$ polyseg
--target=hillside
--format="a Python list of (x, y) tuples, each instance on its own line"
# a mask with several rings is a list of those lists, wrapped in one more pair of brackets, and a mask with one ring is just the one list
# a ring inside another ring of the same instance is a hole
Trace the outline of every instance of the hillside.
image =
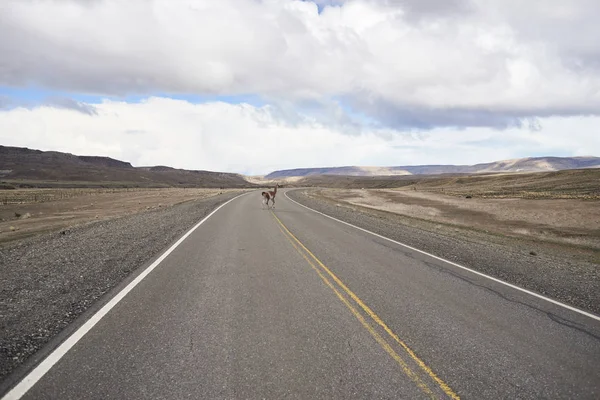
[(371, 189), (402, 188), (412, 190), (438, 192), (451, 195), (500, 198), (507, 197), (532, 198), (567, 198), (596, 199), (600, 198), (600, 169), (594, 168), (544, 172), (524, 173), (457, 175), (451, 174), (432, 176), (410, 176), (392, 177), (388, 176), (374, 177), (320, 175), (308, 176), (298, 181), (295, 185), (303, 187), (321, 187), (351, 189)]
[(107, 185), (129, 187), (195, 187), (212, 188), (225, 187), (230, 188), (249, 187), (253, 186), (240, 175), (236, 174), (205, 171), (193, 171), (160, 166), (154, 167), (133, 167), (130, 163), (117, 160), (108, 157), (80, 156), (59, 152), (34, 150), (26, 148), (0, 146), (0, 181), (19, 186), (51, 187), (56, 186), (103, 186)]
[(376, 167), (360, 167), (356, 166), (321, 168), (306, 168), (275, 171), (267, 175), (264, 179), (278, 179), (292, 177), (304, 177), (316, 175), (372, 176), (413, 175), (467, 174), (474, 174), (494, 172), (541, 172), (588, 168), (600, 168), (600, 157), (536, 157), (508, 160), (472, 165), (430, 165), (408, 166)]

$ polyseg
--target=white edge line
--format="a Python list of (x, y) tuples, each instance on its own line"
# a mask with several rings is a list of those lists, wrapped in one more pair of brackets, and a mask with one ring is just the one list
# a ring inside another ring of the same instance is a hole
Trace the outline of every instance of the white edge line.
[(417, 252), (462, 269), (504, 285), (557, 305), (586, 316), (595, 320), (600, 321), (600, 316), (590, 313), (539, 294), (512, 284), (477, 271), (453, 262), (434, 255), (418, 249), (397, 241), (357, 226), (338, 219), (299, 203), (289, 197), (286, 190), (284, 194), (287, 199), (298, 205), (316, 213), (341, 223), (383, 239)]
[(156, 260), (115, 296), (70, 336), (46, 358), (39, 364), (2, 398), (2, 400), (18, 400), (30, 390), (61, 358), (115, 306), (137, 285), (151, 272), (191, 234), (201, 225), (220, 209), (234, 200), (249, 193), (244, 193), (231, 199), (219, 206), (194, 226)]

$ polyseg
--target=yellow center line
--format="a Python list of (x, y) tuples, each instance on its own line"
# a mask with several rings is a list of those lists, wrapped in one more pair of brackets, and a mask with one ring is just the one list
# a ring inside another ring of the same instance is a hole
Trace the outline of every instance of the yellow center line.
[[(273, 216), (286, 233), (307, 253), (344, 291), (349, 296), (379, 325), (387, 332), (389, 336), (403, 348), (406, 352), (427, 375), (436, 382), (446, 395), (455, 400), (459, 400), (461, 398), (423, 362), (383, 321), (377, 314), (373, 311), (353, 292), (328, 268), (290, 232), (273, 211), (271, 211)], [(300, 253), (305, 257), (304, 253)], [(294, 245), (298, 251), (299, 249)]]
[(430, 398), (435, 399), (436, 397), (429, 387), (414, 373), (406, 363), (374, 328), (367, 322), (363, 316), (337, 289), (318, 268), (296, 245), (285, 232), (282, 228), (279, 229), (282, 233), (291, 244), (321, 278), (325, 284), (333, 290), (337, 296), (368, 331), (381, 346), (401, 367), (404, 373), (410, 377), (419, 387), (424, 392), (429, 395)]

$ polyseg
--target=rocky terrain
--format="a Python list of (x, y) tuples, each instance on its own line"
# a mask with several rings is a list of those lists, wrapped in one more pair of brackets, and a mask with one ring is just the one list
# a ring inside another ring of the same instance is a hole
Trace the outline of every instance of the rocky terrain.
[(179, 169), (164, 166), (142, 167), (133, 167), (130, 163), (112, 159), (107, 157), (79, 156), (59, 152), (34, 150), (23, 148), (0, 146), (0, 188), (27, 187), (163, 187), (233, 188), (241, 188), (254, 186), (238, 174), (204, 171), (195, 171)]

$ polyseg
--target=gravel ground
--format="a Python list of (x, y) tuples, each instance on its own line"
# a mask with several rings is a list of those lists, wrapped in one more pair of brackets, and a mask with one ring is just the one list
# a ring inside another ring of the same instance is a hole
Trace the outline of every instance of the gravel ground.
[(578, 257), (575, 250), (567, 252), (565, 247), (532, 241), (520, 240), (468, 229), (459, 229), (455, 227), (409, 218), (399, 215), (338, 202), (319, 196), (317, 191), (296, 190), (288, 192), (288, 196), (302, 204), (331, 216), (449, 260), (585, 310), (600, 314), (600, 265)]
[(111, 220), (88, 224), (65, 231), (40, 235), (0, 247), (0, 382), (6, 378), (11, 372), (79, 316), (104, 294), (116, 286), (131, 273), (148, 262), (168, 247), (196, 223), (220, 204), (236, 196), (241, 192), (231, 192), (217, 196), (176, 205), (168, 208), (135, 214)]

